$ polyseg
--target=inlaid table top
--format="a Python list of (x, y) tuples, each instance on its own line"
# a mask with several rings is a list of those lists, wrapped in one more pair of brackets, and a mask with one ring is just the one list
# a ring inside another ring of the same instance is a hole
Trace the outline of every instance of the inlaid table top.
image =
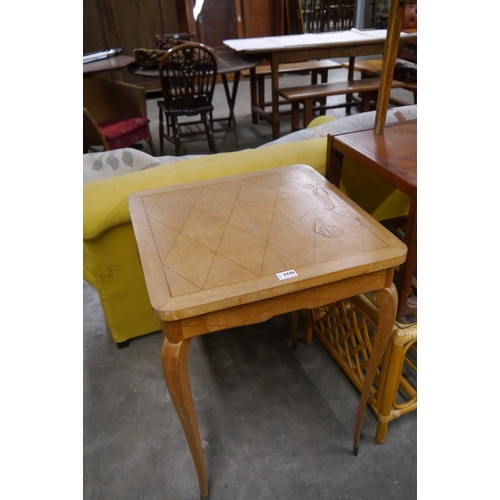
[(345, 196), (313, 168), (305, 165), (284, 167), (130, 194), (128, 201), (140, 258), (153, 311), (159, 319), (164, 336), (162, 363), (165, 381), (188, 442), (196, 469), (201, 499), (208, 500), (208, 481), (202, 444), (189, 382), (188, 351), (191, 339), (214, 331), (265, 321), (279, 314), (292, 313), (292, 336), (295, 336), (299, 310), (315, 308), (365, 292), (374, 292), (380, 307), (379, 321), (359, 403), (354, 432), (353, 452), (357, 455), (363, 415), (368, 395), (393, 327), (397, 302), (396, 292), (392, 280), (395, 267), (405, 260), (406, 246)]
[(153, 308), (159, 318), (167, 321), (189, 317), (338, 280), (354, 275), (394, 266), (395, 259), (403, 260), (407, 248), (347, 198), (311, 167), (303, 165), (291, 166), (191, 184), (167, 187), (134, 194), (129, 197), (129, 204), (140, 255)]

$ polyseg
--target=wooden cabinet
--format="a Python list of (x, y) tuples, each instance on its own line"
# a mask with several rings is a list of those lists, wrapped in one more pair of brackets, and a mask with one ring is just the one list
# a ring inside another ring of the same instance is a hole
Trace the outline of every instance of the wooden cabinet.
[[(83, 0), (83, 53), (118, 47), (122, 49), (124, 54), (132, 56), (134, 48), (156, 48), (155, 35), (180, 31), (179, 24), (187, 25), (185, 14), (178, 17), (176, 0), (89, 0)], [(143, 78), (129, 74), (125, 69), (118, 74), (107, 74), (108, 77), (123, 79), (127, 82), (141, 84), (147, 88), (157, 86), (155, 82), (148, 82)], [(178, 0), (177, 3), (181, 1), (184, 7), (186, 0)]]

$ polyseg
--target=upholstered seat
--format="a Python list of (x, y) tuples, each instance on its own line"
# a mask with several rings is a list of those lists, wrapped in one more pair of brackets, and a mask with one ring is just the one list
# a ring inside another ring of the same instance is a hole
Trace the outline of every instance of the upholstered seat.
[(150, 122), (149, 118), (141, 117), (134, 118), (111, 120), (98, 124), (107, 140), (109, 145), (109, 149), (116, 149), (126, 147), (148, 138), (149, 132), (148, 126)]

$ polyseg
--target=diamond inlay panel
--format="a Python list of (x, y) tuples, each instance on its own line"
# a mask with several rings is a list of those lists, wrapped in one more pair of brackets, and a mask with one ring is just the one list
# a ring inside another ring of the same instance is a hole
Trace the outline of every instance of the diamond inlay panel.
[(226, 221), (229, 219), (234, 205), (235, 199), (234, 197), (214, 189), (208, 187), (203, 189), (203, 190), (195, 205), (196, 208), (221, 220)]
[(177, 239), (163, 263), (165, 267), (167, 267), (198, 287), (203, 288), (209, 271), (215, 256), (215, 252), (192, 240), (181, 234), (179, 234)]
[(261, 275), (262, 263), (266, 247), (265, 241), (246, 232), (234, 226), (228, 225), (225, 231), (220, 245), (218, 249), (219, 254), (247, 269), (257, 276)]
[(299, 225), (277, 217), (273, 219), (272, 226), (269, 235), (269, 243), (274, 246), (284, 249), (291, 253), (304, 259), (310, 264), (314, 262), (314, 246), (315, 234), (308, 229)]
[(232, 261), (218, 254), (215, 258), (204, 288), (213, 288), (231, 283), (236, 283), (257, 277), (257, 275)]
[(149, 213), (150, 218), (154, 219), (175, 230), (180, 230), (183, 224), (190, 212), (192, 208), (190, 205), (176, 199), (169, 195), (166, 194), (161, 196)]
[(216, 251), (220, 242), (226, 226), (225, 222), (211, 215), (194, 208), (193, 209), (186, 220), (181, 233), (188, 237), (212, 250)]
[[(258, 208), (269, 213), (274, 213), (278, 193), (276, 189), (270, 189), (269, 187), (250, 181), (245, 181), (242, 186), (238, 196), (239, 201), (241, 201)], [(277, 188), (280, 184), (273, 178), (269, 184), (273, 185)]]
[(238, 201), (235, 205), (229, 221), (229, 223), (265, 241), (267, 240), (272, 220), (272, 213), (267, 212), (242, 202)]
[(255, 174), (243, 178), (178, 190), (166, 188), (165, 194), (154, 193), (143, 198), (157, 253), (164, 267), (164, 272), (172, 297), (271, 275), (293, 269), (297, 271), (304, 267), (350, 257), (388, 246), (358, 214), (329, 188), (325, 180), (309, 170), (299, 167), (293, 170)]

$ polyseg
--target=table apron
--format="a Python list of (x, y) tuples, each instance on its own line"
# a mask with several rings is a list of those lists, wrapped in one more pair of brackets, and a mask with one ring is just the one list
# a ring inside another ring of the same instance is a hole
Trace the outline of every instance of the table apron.
[(398, 189), (411, 198), (416, 198), (417, 192), (416, 179), (403, 170), (399, 169), (396, 172), (380, 167), (376, 161), (365, 155), (363, 151), (356, 150), (336, 141), (334, 137), (333, 147), (336, 151), (356, 162), (382, 179)]
[(366, 45), (330, 47), (318, 48), (296, 48), (281, 51), (277, 50), (264, 54), (258, 54), (269, 60), (273, 58), (277, 63), (296, 62), (315, 59), (324, 59), (344, 57), (353, 57), (365, 55), (371, 55), (382, 54), (384, 50), (385, 42), (373, 43)]
[(393, 269), (385, 269), (308, 289), (229, 308), (204, 314), (191, 318), (174, 321), (161, 321), (163, 332), (170, 342), (176, 343), (182, 340), (222, 330), (264, 322), (278, 315), (304, 309), (310, 309), (319, 307), (363, 293), (380, 290), (386, 287), (388, 274), (392, 275)]

